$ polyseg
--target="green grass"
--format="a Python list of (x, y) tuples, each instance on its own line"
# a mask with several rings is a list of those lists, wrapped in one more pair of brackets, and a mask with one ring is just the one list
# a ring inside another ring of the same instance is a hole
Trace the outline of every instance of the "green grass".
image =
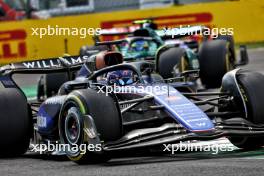
[(32, 98), (36, 97), (37, 93), (37, 85), (32, 85), (30, 86), (24, 86), (22, 87), (22, 91), (25, 93), (26, 97), (31, 98)]

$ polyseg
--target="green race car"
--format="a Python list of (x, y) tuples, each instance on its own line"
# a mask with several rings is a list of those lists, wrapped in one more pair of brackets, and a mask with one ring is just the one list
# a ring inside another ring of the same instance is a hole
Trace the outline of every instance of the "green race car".
[(208, 36), (204, 36), (202, 43), (189, 37), (195, 35), (204, 29), (203, 26), (196, 26), (181, 28), (176, 30), (174, 29), (166, 29), (158, 30), (156, 25), (150, 20), (140, 20), (133, 23), (139, 25), (137, 30), (118, 33), (112, 30), (103, 30), (101, 34), (103, 36), (127, 35), (127, 37), (123, 39), (121, 43), (117, 44), (115, 48), (99, 46), (85, 46), (81, 48), (80, 55), (90, 55), (103, 50), (115, 49), (122, 53), (126, 62), (131, 62), (139, 60), (146, 60), (154, 63), (155, 65), (156, 72), (166, 79), (181, 75), (184, 72), (192, 70), (200, 70), (200, 76), (202, 84), (207, 88), (216, 88), (220, 87), (222, 78), (225, 73), (235, 68), (236, 66), (246, 64), (248, 59), (245, 46), (241, 48), (242, 56), (243, 60), (238, 62), (235, 55), (234, 41), (232, 36), (220, 36), (215, 39), (208, 39)]

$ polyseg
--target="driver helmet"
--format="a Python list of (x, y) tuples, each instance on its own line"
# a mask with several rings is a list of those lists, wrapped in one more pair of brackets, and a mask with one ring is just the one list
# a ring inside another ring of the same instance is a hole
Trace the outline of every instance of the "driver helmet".
[(150, 47), (149, 46), (148, 42), (143, 40), (138, 40), (140, 41), (136, 41), (131, 44), (131, 46), (132, 50), (138, 52), (146, 50)]
[(129, 70), (116, 70), (118, 71), (109, 72), (107, 75), (107, 80), (108, 84), (112, 85), (116, 84), (117, 85), (123, 86), (128, 85), (133, 83), (133, 71)]
[(154, 30), (157, 30), (158, 28), (157, 24), (153, 22), (147, 22), (143, 24), (143, 28), (150, 28)]

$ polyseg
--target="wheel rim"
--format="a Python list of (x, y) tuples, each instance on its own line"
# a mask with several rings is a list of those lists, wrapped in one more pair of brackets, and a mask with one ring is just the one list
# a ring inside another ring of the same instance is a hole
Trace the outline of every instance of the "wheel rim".
[(70, 157), (74, 157), (79, 156), (80, 152), (80, 150), (76, 150), (76, 147), (80, 148), (80, 146), (83, 142), (83, 130), (82, 114), (77, 104), (73, 101), (70, 101), (65, 104), (65, 108), (63, 112), (62, 113), (64, 117), (62, 118), (60, 123), (61, 125), (61, 137), (62, 143), (66, 145), (65, 147), (65, 151), (69, 158)]
[(180, 68), (180, 72), (185, 72), (183, 71), (188, 70), (188, 63), (184, 57), (181, 57), (181, 59), (180, 66), (181, 64)]
[(80, 138), (81, 134), (80, 135), (81, 131), (80, 119), (78, 112), (78, 109), (76, 107), (72, 107), (69, 111), (68, 115), (66, 116), (65, 123), (65, 133), (67, 140), (70, 144), (76, 144)]
[(232, 54), (230, 48), (230, 44), (231, 43), (227, 42), (226, 49), (227, 50), (225, 58), (226, 62), (226, 72), (230, 71), (230, 70), (234, 69), (234, 66), (232, 62), (233, 58), (232, 59)]

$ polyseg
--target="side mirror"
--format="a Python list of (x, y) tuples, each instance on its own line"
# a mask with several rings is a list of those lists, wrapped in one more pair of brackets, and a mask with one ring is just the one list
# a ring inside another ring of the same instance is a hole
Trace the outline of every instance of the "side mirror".
[(236, 67), (237, 66), (247, 65), (249, 61), (247, 49), (246, 45), (241, 45), (240, 48), (240, 59), (238, 63), (236, 63)]
[(7, 15), (6, 14), (3, 8), (1, 6), (0, 9), (0, 17), (3, 16)]

